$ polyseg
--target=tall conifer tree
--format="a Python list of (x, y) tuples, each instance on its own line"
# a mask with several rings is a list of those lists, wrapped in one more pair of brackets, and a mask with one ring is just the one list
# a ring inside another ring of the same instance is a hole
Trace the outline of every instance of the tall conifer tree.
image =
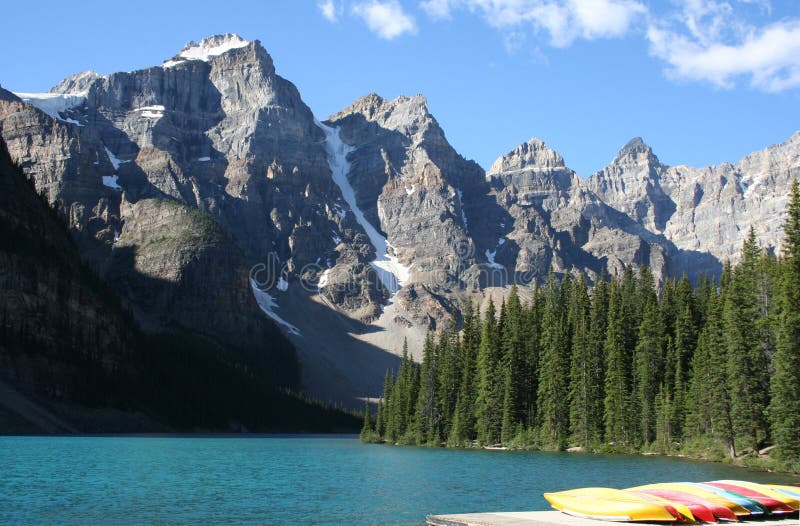
[(781, 266), (780, 299), (781, 307), (774, 364), (775, 371), (771, 387), (772, 399), (769, 412), (771, 421), (771, 427), (779, 455), (798, 469), (800, 465), (800, 189), (796, 178), (793, 183), (785, 221), (783, 225), (784, 234), (783, 251), (784, 258)]
[(479, 346), (477, 375), (478, 379), (476, 402), (476, 421), (477, 439), (480, 444), (487, 445), (498, 443), (500, 439), (502, 412), (502, 383), (499, 373), (499, 341), (495, 308), (491, 298), (488, 304)]

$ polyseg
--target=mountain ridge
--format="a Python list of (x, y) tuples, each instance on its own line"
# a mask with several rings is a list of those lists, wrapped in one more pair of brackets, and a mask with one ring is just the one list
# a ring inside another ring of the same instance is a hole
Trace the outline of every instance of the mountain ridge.
[[(602, 273), (620, 274), (627, 265), (652, 267), (657, 277), (719, 273), (725, 258), (734, 260), (748, 225), (754, 223), (763, 246), (778, 248), (780, 220), (789, 180), (800, 173), (800, 131), (789, 140), (743, 157), (739, 162), (697, 169), (663, 165), (650, 147), (638, 136), (624, 145), (608, 166), (584, 179), (568, 167), (560, 154), (535, 137), (511, 149), (485, 170), (453, 149), (422, 94), (386, 99), (374, 93), (365, 94), (320, 123), (293, 84), (277, 74), (272, 58), (259, 42), (227, 33), (192, 42), (159, 66), (101, 76), (86, 71), (66, 78), (45, 96), (0, 92), (0, 131), (14, 158), (67, 218), (84, 258), (107, 278), (118, 273), (117, 245), (137, 251), (149, 242), (148, 225), (159, 212), (140, 204), (166, 199), (199, 210), (216, 222), (241, 252), (245, 268), (263, 265), (271, 273), (258, 288), (269, 317), (277, 314), (299, 330), (289, 336), (304, 356), (304, 385), (309, 393), (332, 399), (376, 395), (374, 381), (362, 381), (347, 362), (347, 353), (302, 334), (319, 333), (305, 322), (303, 313), (313, 305), (322, 326), (339, 327), (338, 316), (355, 322), (352, 343), (367, 355), (377, 349), (399, 354), (403, 336), (418, 342), (425, 330), (440, 328), (468, 299), (514, 282), (527, 285), (542, 281), (551, 267), (560, 273), (585, 274), (594, 279)], [(386, 287), (375, 261), (382, 256), (408, 270), (399, 287)], [(351, 386), (337, 394), (335, 386), (318, 387), (333, 360), (333, 369)], [(208, 322), (198, 313), (187, 325), (203, 330)], [(227, 263), (219, 263), (218, 271), (233, 272)], [(371, 366), (365, 358), (358, 363), (365, 372)], [(731, 210), (730, 218), (714, 212)], [(337, 182), (336, 167), (345, 170)], [(176, 246), (164, 253), (180, 254)]]

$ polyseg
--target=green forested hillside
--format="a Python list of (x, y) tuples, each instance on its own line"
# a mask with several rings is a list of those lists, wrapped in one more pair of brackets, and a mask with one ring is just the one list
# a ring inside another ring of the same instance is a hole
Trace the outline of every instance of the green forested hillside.
[(752, 456), (772, 444), (771, 463), (784, 469), (800, 471), (800, 197), (796, 180), (785, 226), (784, 252), (777, 257), (758, 248), (753, 231), (742, 247), (742, 260), (736, 267), (726, 266), (718, 282), (703, 278), (693, 287), (686, 278), (668, 281), (658, 288), (648, 268), (636, 273), (629, 267), (621, 278), (600, 279), (591, 290), (585, 279), (550, 274), (546, 283), (532, 291), (532, 300), (523, 304), (515, 287), (501, 306), (489, 302), (482, 317), (476, 305), (466, 305), (461, 332), (453, 324), (436, 337), (429, 335), (424, 345), (422, 365), (417, 365), (406, 354), (397, 374), (387, 373), (384, 395), (374, 418), (368, 418), (361, 436), (364, 440), (427, 445), (468, 446), (500, 445), (559, 450), (575, 446), (593, 450), (675, 452), (713, 458)]

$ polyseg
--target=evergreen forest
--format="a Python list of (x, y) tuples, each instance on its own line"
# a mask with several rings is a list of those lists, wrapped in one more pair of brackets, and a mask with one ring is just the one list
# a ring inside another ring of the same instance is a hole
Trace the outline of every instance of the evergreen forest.
[(703, 279), (692, 285), (686, 277), (657, 284), (649, 268), (627, 268), (621, 277), (602, 276), (591, 288), (585, 277), (551, 273), (544, 284), (532, 287), (529, 300), (523, 302), (515, 285), (500, 306), (490, 300), (481, 308), (468, 301), (461, 315), (460, 331), (454, 322), (436, 335), (428, 333), (419, 365), (413, 361), (405, 345), (399, 370), (387, 372), (376, 415), (366, 410), (362, 441), (450, 447), (503, 447), (539, 449), (668, 453), (764, 465), (761, 453), (769, 452), (769, 467), (800, 472), (800, 191), (795, 180), (784, 225), (783, 248), (777, 256), (758, 247), (752, 227), (737, 265), (726, 264), (719, 279)]

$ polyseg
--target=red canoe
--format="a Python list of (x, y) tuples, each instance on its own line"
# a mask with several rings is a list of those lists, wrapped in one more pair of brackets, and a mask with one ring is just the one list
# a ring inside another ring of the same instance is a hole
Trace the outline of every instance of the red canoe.
[(673, 490), (661, 489), (636, 489), (636, 491), (656, 496), (682, 504), (687, 506), (696, 518), (704, 522), (717, 522), (717, 519), (733, 521), (738, 521), (737, 516), (728, 508), (691, 494)]
[(779, 514), (792, 513), (794, 509), (788, 505), (778, 500), (750, 488), (743, 486), (720, 482), (707, 482), (705, 484), (736, 493), (753, 500), (763, 505), (773, 514)]

